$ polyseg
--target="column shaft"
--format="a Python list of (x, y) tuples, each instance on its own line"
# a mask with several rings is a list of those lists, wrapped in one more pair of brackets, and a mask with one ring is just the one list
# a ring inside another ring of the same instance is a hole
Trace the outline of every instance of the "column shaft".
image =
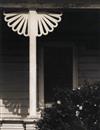
[(29, 20), (28, 24), (29, 22), (28, 26), (29, 38), (29, 112), (30, 116), (36, 116), (37, 98), (37, 70), (36, 72), (37, 68), (36, 63), (37, 65), (36, 58), (36, 38), (37, 28), (36, 13), (35, 11), (30, 11), (29, 14), (29, 19), (27, 20)]

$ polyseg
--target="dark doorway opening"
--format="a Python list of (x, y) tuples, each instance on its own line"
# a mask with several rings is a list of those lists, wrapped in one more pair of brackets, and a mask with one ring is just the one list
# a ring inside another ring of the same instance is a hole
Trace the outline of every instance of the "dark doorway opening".
[(73, 48), (71, 47), (66, 47), (60, 46), (62, 47), (45, 47), (44, 52), (44, 97), (45, 103), (49, 103), (53, 102), (54, 97), (55, 93), (55, 88), (60, 87), (65, 87), (72, 88), (72, 85), (73, 81), (72, 83), (73, 78), (72, 80), (73, 66)]

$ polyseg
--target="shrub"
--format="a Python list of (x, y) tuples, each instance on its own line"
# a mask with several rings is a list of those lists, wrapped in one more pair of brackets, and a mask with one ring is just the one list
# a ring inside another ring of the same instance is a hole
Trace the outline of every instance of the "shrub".
[(60, 89), (56, 89), (56, 95), (55, 93), (54, 103), (51, 108), (45, 108), (41, 118), (37, 123), (37, 128), (40, 130), (100, 130), (100, 82), (97, 82), (93, 84), (91, 84), (88, 82), (84, 82), (83, 86), (80, 88), (75, 89), (77, 90), (64, 89), (66, 88)]
[[(78, 93), (78, 101), (76, 105), (77, 106), (78, 116), (80, 119), (84, 124), (87, 129), (88, 130), (100, 130), (100, 82), (97, 82), (93, 84), (88, 83), (90, 82), (85, 82), (83, 86), (83, 87), (80, 88), (80, 91), (79, 89), (75, 90), (75, 93)], [(73, 102), (75, 103), (74, 100)]]
[(76, 107), (73, 102), (72, 99), (73, 95), (73, 91), (68, 89), (64, 90), (66, 89), (61, 89), (57, 90), (57, 92), (55, 96), (54, 103), (51, 108), (45, 108), (44, 112), (42, 113), (42, 117), (37, 123), (37, 128), (40, 130), (85, 130), (82, 123), (79, 118), (79, 117), (76, 116)]

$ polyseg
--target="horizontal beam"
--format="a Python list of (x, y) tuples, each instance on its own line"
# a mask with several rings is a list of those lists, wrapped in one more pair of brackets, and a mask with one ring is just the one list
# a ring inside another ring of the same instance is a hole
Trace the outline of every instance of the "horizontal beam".
[(90, 8), (94, 9), (97, 8), (95, 9), (100, 9), (100, 0), (0, 0), (0, 8), (18, 8), (33, 9), (61, 9), (76, 8), (87, 8), (92, 9)]

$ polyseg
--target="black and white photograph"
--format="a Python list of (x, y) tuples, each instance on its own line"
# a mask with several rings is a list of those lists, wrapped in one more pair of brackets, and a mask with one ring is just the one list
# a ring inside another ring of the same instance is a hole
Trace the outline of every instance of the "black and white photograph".
[(0, 130), (100, 130), (100, 1), (98, 0), (38, 0), (0, 0)]

